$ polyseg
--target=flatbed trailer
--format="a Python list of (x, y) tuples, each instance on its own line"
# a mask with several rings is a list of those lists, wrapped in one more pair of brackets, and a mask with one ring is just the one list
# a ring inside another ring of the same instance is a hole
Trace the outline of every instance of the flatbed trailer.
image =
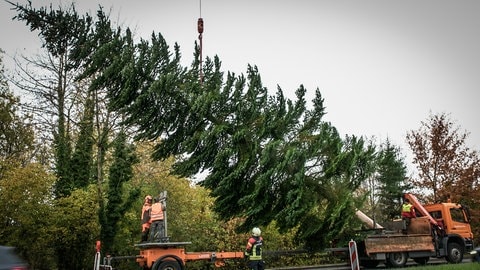
[(103, 259), (104, 263), (100, 264), (99, 256), (100, 252), (100, 243), (97, 241), (97, 255), (95, 259), (94, 270), (114, 270), (112, 263), (117, 260), (126, 260), (135, 259), (136, 263), (144, 270), (184, 270), (187, 262), (196, 261), (208, 261), (214, 264), (215, 267), (227, 267), (226, 260), (243, 259), (245, 254), (242, 252), (187, 252), (184, 246), (191, 244), (191, 242), (153, 242), (137, 244), (134, 246), (140, 249), (139, 255), (129, 256), (108, 256)]
[(186, 245), (191, 244), (191, 242), (167, 242), (165, 243), (145, 243), (134, 245), (140, 249), (140, 254), (137, 256), (136, 261), (142, 269), (151, 270), (181, 270), (185, 268), (185, 264), (190, 261), (196, 261), (203, 260), (212, 262), (217, 267), (224, 267), (227, 259), (244, 259), (244, 252), (187, 252), (185, 248)]
[(359, 249), (360, 265), (371, 268), (376, 266), (381, 262), (385, 262), (386, 265), (392, 267), (403, 267), (407, 262), (409, 257), (419, 264), (423, 265), (427, 263), (430, 257), (437, 257), (437, 251), (432, 240), (432, 236), (430, 234), (418, 235), (387, 234), (385, 235), (371, 235), (359, 243)]
[[(385, 262), (385, 264), (391, 267), (402, 267), (406, 264), (408, 257), (420, 264), (427, 264), (429, 257), (436, 257), (437, 250), (431, 234), (428, 220), (424, 218), (420, 218), (412, 220), (410, 229), (408, 234), (404, 234), (400, 232), (375, 231), (375, 234), (370, 234), (358, 243), (360, 264), (365, 267), (371, 268), (375, 267), (381, 262)], [(401, 227), (401, 221), (397, 224)]]
[(217, 267), (222, 267), (226, 266), (226, 260), (232, 259), (244, 259), (244, 253), (236, 251), (230, 252), (220, 251), (222, 252), (187, 252), (185, 247), (192, 242), (170, 242), (170, 239), (167, 235), (167, 216), (166, 207), (167, 191), (162, 191), (159, 196), (159, 200), (164, 206), (164, 216), (163, 225), (164, 231), (162, 237), (157, 241), (144, 242), (133, 245), (140, 250), (138, 255), (128, 256), (105, 257), (103, 265), (100, 264), (100, 242), (97, 240), (94, 270), (115, 270), (112, 266), (112, 261), (130, 259), (135, 259), (139, 266), (144, 270), (184, 270), (187, 262), (194, 261), (210, 261)]

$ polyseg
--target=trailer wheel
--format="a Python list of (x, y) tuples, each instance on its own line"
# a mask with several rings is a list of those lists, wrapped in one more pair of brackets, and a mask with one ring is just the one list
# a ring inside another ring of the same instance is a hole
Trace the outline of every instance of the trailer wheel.
[(406, 263), (408, 258), (406, 253), (402, 252), (398, 252), (396, 253), (390, 253), (388, 259), (387, 263), (389, 266), (396, 267), (404, 267)]
[(450, 243), (449, 245), (448, 243), (447, 251), (448, 251), (446, 259), (449, 263), (461, 263), (463, 259), (463, 250), (459, 244), (457, 243)]
[(176, 261), (169, 260), (167, 261), (158, 261), (153, 265), (152, 270), (181, 270), (181, 268), (178, 262)]
[(429, 261), (429, 257), (421, 257), (419, 258), (413, 258), (413, 259), (417, 264), (422, 265), (426, 265), (428, 262)]

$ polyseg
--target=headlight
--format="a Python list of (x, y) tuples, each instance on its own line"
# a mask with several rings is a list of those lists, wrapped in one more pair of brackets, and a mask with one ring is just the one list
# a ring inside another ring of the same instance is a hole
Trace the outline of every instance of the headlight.
[(471, 255), (475, 255), (477, 252), (478, 251), (474, 250), (470, 252)]

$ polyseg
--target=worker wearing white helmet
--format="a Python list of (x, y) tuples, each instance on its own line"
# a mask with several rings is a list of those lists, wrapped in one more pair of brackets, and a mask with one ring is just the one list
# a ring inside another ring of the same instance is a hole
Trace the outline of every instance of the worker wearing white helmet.
[(248, 259), (248, 265), (249, 269), (254, 270), (263, 270), (265, 269), (265, 265), (262, 256), (263, 239), (261, 236), (261, 232), (260, 228), (256, 227), (255, 226), (252, 230), (252, 236), (248, 239), (245, 252), (245, 255)]

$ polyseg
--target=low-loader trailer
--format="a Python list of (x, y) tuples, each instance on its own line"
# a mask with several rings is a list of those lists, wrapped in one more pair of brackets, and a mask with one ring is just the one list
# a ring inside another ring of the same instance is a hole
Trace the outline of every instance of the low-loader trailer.
[(190, 244), (190, 242), (167, 242), (165, 243), (150, 243), (135, 245), (140, 248), (140, 253), (136, 259), (137, 262), (142, 269), (161, 270), (179, 270), (184, 269), (187, 262), (200, 260), (212, 262), (216, 267), (225, 267), (225, 260), (230, 259), (240, 259), (244, 257), (243, 252), (186, 252), (184, 246)]
[(120, 256), (114, 257), (106, 256), (103, 261), (103, 264), (100, 263), (100, 249), (101, 243), (97, 242), (94, 270), (115, 270), (111, 263), (116, 260), (135, 259), (137, 264), (144, 270), (184, 270), (187, 262), (198, 261), (209, 261), (216, 267), (227, 267), (226, 260), (244, 259), (244, 253), (239, 251), (203, 252), (187, 252), (185, 247), (192, 242), (171, 242), (167, 233), (167, 227), (166, 198), (167, 196), (166, 191), (160, 193), (159, 200), (164, 204), (164, 217), (163, 222), (164, 234), (160, 241), (143, 242), (135, 245), (139, 250), (139, 254), (132, 256)]
[(379, 226), (371, 226), (376, 228), (374, 234), (367, 235), (364, 239), (358, 242), (358, 248), (360, 265), (370, 268), (375, 267), (379, 264), (383, 263), (391, 267), (404, 267), (409, 258), (420, 264), (426, 264), (431, 257), (440, 258), (444, 258), (450, 263), (458, 263), (462, 262), (464, 254), (473, 249), (473, 234), (469, 222), (470, 218), (468, 210), (459, 204), (450, 202), (427, 205), (422, 205), (413, 194), (408, 193), (403, 196), (410, 201), (414, 207), (417, 214), (417, 218), (412, 218), (409, 226), (406, 231), (402, 230), (403, 225), (403, 221), (392, 223), (390, 228), (386, 229)]

